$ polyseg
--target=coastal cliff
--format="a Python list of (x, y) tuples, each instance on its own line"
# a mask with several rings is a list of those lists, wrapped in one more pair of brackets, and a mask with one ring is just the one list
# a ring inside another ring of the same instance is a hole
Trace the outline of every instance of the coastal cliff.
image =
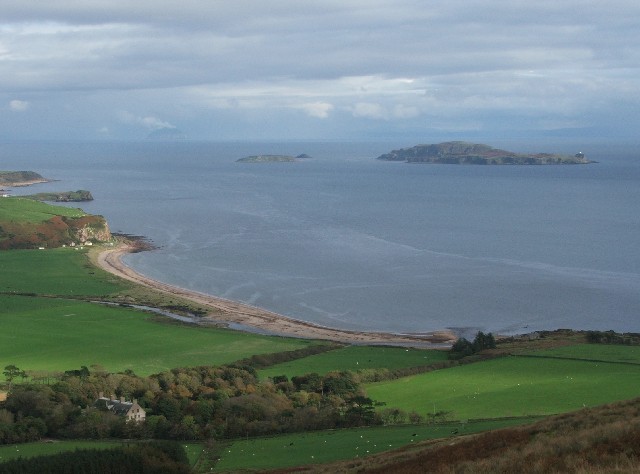
[(570, 155), (553, 154), (549, 153), (525, 154), (498, 149), (482, 144), (476, 144), (460, 141), (453, 141), (437, 144), (419, 145), (409, 148), (397, 149), (380, 156), (376, 159), (388, 161), (398, 161), (410, 163), (459, 164), (492, 165), (541, 165), (584, 164), (593, 163), (581, 153)]
[(109, 241), (112, 237), (107, 222), (102, 216), (86, 214), (79, 209), (73, 209), (51, 205), (23, 198), (0, 198), (0, 249), (25, 249), (42, 247), (53, 248), (67, 245), (71, 246), (97, 242)]

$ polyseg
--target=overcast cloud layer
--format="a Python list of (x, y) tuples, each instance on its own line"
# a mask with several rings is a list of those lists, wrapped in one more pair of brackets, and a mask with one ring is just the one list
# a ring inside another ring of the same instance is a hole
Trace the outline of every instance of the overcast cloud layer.
[(194, 139), (330, 139), (405, 138), (419, 141), (426, 136), (585, 136), (635, 138), (640, 124), (640, 2), (636, 0), (484, 0), (415, 1), (407, 0), (274, 1), (164, 0), (50, 0), (43, 2), (0, 0), (0, 139), (59, 138), (143, 138), (155, 131), (175, 131)]

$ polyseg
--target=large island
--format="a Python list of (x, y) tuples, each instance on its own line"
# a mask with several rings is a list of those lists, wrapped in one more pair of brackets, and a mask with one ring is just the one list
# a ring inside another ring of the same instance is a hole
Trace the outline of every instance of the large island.
[(518, 153), (494, 148), (488, 145), (457, 141), (451, 141), (437, 144), (419, 145), (409, 148), (400, 149), (381, 155), (376, 159), (388, 161), (398, 161), (410, 163), (459, 164), (494, 165), (541, 165), (564, 164), (584, 164), (593, 163), (580, 152), (573, 155), (567, 155), (547, 153), (527, 154)]

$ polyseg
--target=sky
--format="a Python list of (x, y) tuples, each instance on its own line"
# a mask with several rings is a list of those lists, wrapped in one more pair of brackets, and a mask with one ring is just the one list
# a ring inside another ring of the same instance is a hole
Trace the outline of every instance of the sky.
[(50, 0), (44, 1), (0, 0), (0, 140), (78, 139), (83, 140), (138, 140), (151, 136), (180, 137), (196, 140), (406, 140), (409, 146), (429, 138), (556, 137), (636, 140), (640, 122), (640, 4), (639, 0), (327, 0), (323, 1), (279, 0)]

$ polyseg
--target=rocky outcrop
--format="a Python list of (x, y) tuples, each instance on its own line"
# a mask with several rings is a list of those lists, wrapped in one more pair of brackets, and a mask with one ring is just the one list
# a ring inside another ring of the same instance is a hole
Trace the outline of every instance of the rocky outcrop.
[(87, 216), (75, 219), (69, 225), (71, 232), (73, 232), (78, 242), (82, 243), (91, 242), (103, 242), (111, 240), (112, 237), (106, 220), (101, 216)]
[(482, 144), (476, 144), (460, 141), (454, 141), (437, 144), (419, 145), (409, 148), (397, 149), (376, 158), (380, 160), (414, 163), (460, 164), (499, 165), (539, 165), (562, 164), (585, 164), (593, 162), (585, 158), (584, 153), (578, 153), (573, 156), (547, 153), (529, 154), (524, 154), (498, 149)]

